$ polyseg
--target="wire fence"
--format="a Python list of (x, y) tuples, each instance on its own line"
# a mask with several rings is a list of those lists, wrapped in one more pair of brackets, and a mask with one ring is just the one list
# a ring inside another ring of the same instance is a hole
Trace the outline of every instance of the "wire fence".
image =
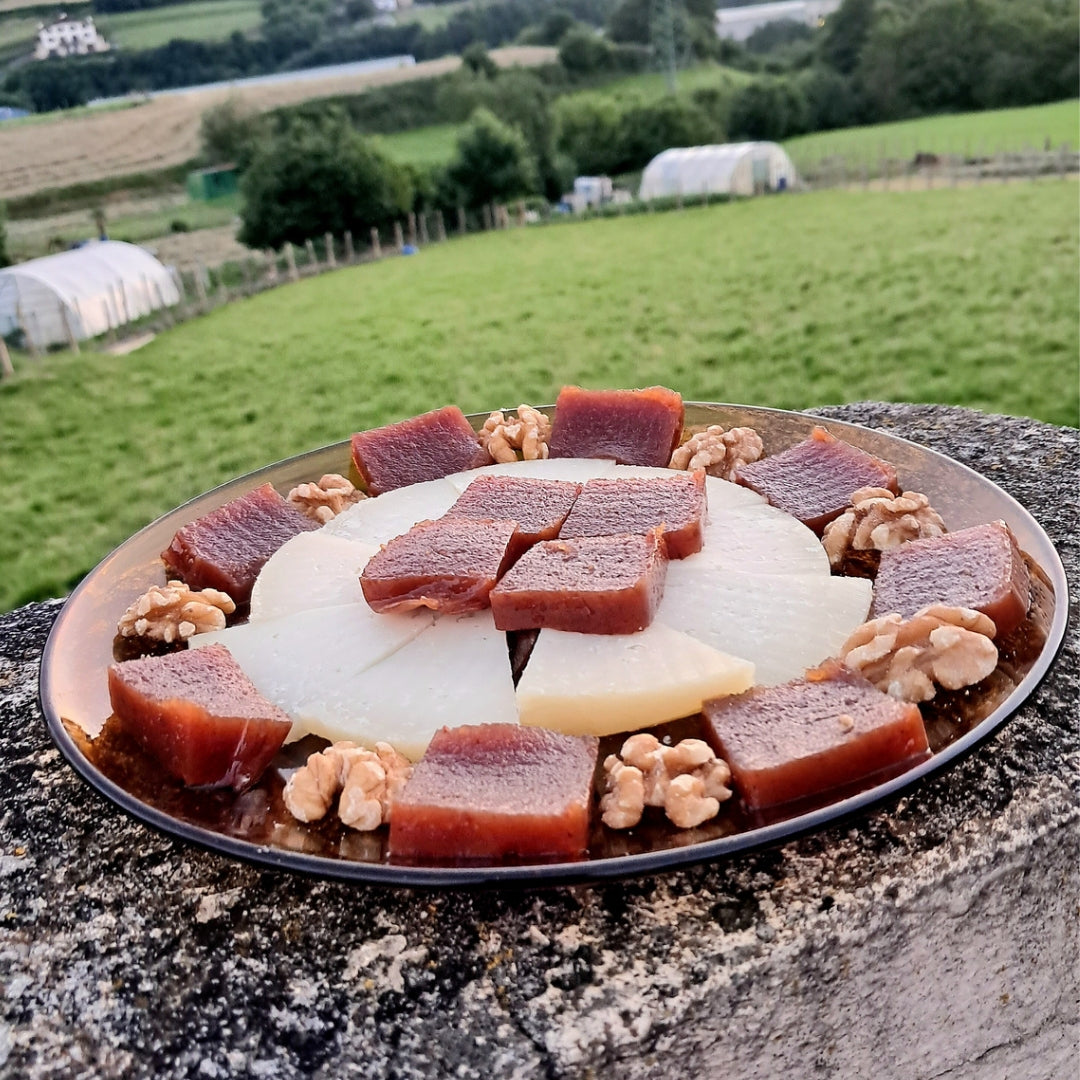
[[(594, 218), (672, 211), (729, 201), (731, 197), (703, 190), (643, 202), (626, 198), (568, 213), (564, 207), (534, 199), (510, 204), (488, 204), (470, 211), (461, 206), (449, 219), (440, 211), (412, 213), (385, 229), (371, 228), (365, 236), (323, 234), (300, 245), (285, 243), (280, 251), (262, 251), (212, 267), (200, 263), (174, 272), (180, 302), (159, 308), (143, 318), (111, 327), (95, 344), (107, 350), (130, 351), (130, 344), (239, 299), (285, 284), (346, 267), (416, 253), (433, 244), (441, 244), (470, 234)], [(836, 152), (795, 158), (798, 178), (794, 191), (833, 189), (914, 190), (1071, 177), (1080, 172), (1080, 154), (1068, 144), (1055, 148), (944, 154), (921, 152), (908, 156), (853, 157)], [(14, 375), (13, 361), (4, 340), (0, 337), (0, 378)], [(22, 344), (35, 359), (40, 353), (24, 333)], [(81, 344), (70, 332), (64, 345), (78, 353)]]

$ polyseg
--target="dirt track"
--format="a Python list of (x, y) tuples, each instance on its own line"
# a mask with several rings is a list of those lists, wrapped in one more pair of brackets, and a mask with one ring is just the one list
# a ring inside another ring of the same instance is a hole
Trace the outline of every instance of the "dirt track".
[[(454, 70), (461, 62), (456, 56), (395, 69), (306, 81), (287, 82), (242, 89), (223, 88), (154, 98), (136, 106), (68, 117), (61, 113), (54, 119), (0, 126), (0, 197), (15, 197), (54, 187), (160, 169), (190, 160), (197, 154), (199, 127), (203, 111), (234, 94), (258, 109), (266, 110), (306, 100), (360, 91), (364, 88), (438, 75)], [(534, 66), (554, 60), (556, 50), (537, 47), (516, 47), (493, 51), (493, 56), (501, 66)]]

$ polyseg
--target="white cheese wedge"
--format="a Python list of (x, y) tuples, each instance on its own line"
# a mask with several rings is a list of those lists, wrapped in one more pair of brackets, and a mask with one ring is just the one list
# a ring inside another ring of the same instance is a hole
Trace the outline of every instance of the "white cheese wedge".
[(263, 696), (286, 711), (295, 721), (288, 741), (296, 740), (314, 729), (311, 722), (316, 719), (326, 727), (355, 716), (354, 700), (368, 670), (403, 647), (431, 626), (434, 618), (428, 611), (378, 615), (364, 603), (318, 608), (279, 618), (245, 624), (192, 637), (188, 647), (199, 647), (215, 642), (223, 643)]
[(328, 534), (379, 546), (406, 532), (419, 521), (440, 518), (456, 500), (459, 494), (458, 490), (443, 478), (390, 491), (378, 496), (362, 500), (330, 521), (321, 531)]
[(316, 608), (365, 602), (358, 577), (367, 562), (379, 549), (377, 545), (331, 535), (320, 530), (299, 534), (287, 541), (263, 566), (252, 590), (249, 621), (258, 622)]
[(635, 730), (697, 713), (706, 699), (744, 691), (754, 683), (754, 667), (748, 661), (725, 654), (671, 628), (655, 622), (645, 630), (632, 635), (590, 635), (542, 629), (516, 691), (521, 723), (578, 735), (599, 735)]
[(434, 625), (350, 682), (347, 697), (338, 694), (326, 706), (314, 700), (307, 703), (297, 722), (307, 730), (333, 741), (347, 739), (369, 747), (384, 740), (413, 760), (421, 757), (434, 732), (447, 725), (519, 722), (505, 634), (495, 629), (490, 610), (468, 615), (440, 617)]
[(457, 473), (446, 478), (459, 492), (463, 492), (473, 480), (482, 475), (505, 475), (536, 479), (581, 482), (598, 477), (610, 475), (616, 466), (613, 461), (605, 459), (580, 459), (558, 458), (502, 463)]
[(707, 568), (767, 574), (814, 574), (824, 577), (831, 575), (829, 561), (820, 540), (811, 530), (791, 516), (765, 503), (757, 505), (711, 509), (703, 534), (702, 551), (669, 564), (668, 581), (687, 582)]
[(711, 510), (743, 508), (769, 505), (764, 497), (748, 488), (720, 478), (706, 475), (706, 488), (707, 504)]
[(700, 566), (697, 572), (681, 577), (672, 562), (655, 621), (684, 632), (714, 648), (743, 657), (755, 663), (757, 684), (774, 685), (802, 675), (805, 670), (836, 654), (846, 638), (866, 617), (873, 593), (870, 580), (802, 574), (753, 574)]

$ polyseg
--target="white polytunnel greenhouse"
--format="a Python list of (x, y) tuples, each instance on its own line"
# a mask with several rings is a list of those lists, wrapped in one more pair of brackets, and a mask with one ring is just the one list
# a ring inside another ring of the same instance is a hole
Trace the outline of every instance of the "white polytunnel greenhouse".
[(75, 249), (0, 269), (0, 337), (21, 329), (30, 344), (38, 348), (94, 337), (163, 308), (177, 304), (181, 298), (173, 274), (143, 247), (119, 241), (93, 241)]
[(652, 159), (643, 172), (639, 193), (641, 200), (681, 196), (724, 195), (747, 196), (765, 192), (791, 189), (796, 186), (797, 178), (795, 167), (782, 147), (772, 142), (748, 142), (667, 149)]

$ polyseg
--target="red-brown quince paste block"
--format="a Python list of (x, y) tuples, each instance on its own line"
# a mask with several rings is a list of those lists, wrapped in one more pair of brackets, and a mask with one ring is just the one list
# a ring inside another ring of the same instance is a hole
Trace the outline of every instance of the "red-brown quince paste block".
[(392, 809), (389, 840), (390, 856), (397, 860), (439, 861), (492, 860), (513, 856), (527, 858), (580, 857), (587, 848), (594, 772), (598, 753), (597, 738), (568, 736), (538, 728), (524, 728), (510, 723), (443, 728), (436, 733)]
[(194, 591), (209, 587), (226, 592), (238, 605), (248, 602), (256, 577), (268, 559), (289, 539), (301, 532), (319, 529), (319, 523), (307, 518), (281, 496), (267, 483), (179, 529), (168, 547), (161, 555), (169, 574), (182, 578)]
[(662, 596), (668, 561), (658, 529), (643, 536), (635, 534), (555, 540), (542, 543), (527, 551), (492, 590), (490, 600), (496, 628), (503, 630), (546, 628), (580, 633), (629, 634), (646, 628), (651, 623)]
[(424, 481), (434, 480), (463, 470), (491, 464), (491, 456), (479, 445), (477, 435), (460, 409), (454, 405), (445, 407), (392, 424), (353, 435), (351, 441), (352, 461), (370, 496)]
[(111, 665), (108, 671), (110, 701), (123, 730), (144, 748), (169, 773), (190, 786), (231, 787), (240, 791), (258, 780), (290, 732), (291, 721), (288, 715), (261, 695), (222, 644), (214, 644), (201, 648), (146, 657)]
[(369, 606), (377, 612), (404, 611), (420, 607), (435, 609), (449, 614), (480, 610), (488, 606), (489, 593), (508, 564), (508, 546), (517, 528), (517, 521), (495, 521), (445, 517), (432, 521), (424, 521), (384, 545), (368, 562), (361, 573), (360, 584)]
[(525, 550), (539, 542), (556, 538), (581, 489), (580, 483), (498, 475), (484, 475), (474, 479), (445, 515), (478, 519), (516, 520), (517, 528), (510, 545), (510, 562), (515, 561)]
[(666, 467), (681, 437), (684, 415), (682, 399), (678, 393), (659, 386), (636, 390), (587, 390), (573, 386), (565, 386), (558, 395), (549, 448), (550, 457), (605, 458), (627, 465)]
[(883, 552), (875, 582), (871, 619), (896, 611), (907, 618), (928, 605), (935, 604), (970, 608), (982, 612), (994, 621), (999, 639), (1011, 632), (1026, 616), (1030, 603), (1030, 574), (1012, 532), (1002, 520), (965, 529), (939, 537), (917, 540)]
[(605, 478), (590, 480), (584, 486), (560, 532), (562, 539), (628, 533), (643, 534), (660, 527), (669, 559), (680, 559), (701, 550), (706, 506), (705, 474), (703, 470), (692, 472), (673, 472), (670, 477), (630, 478)]
[(738, 695), (710, 700), (703, 707), (706, 734), (717, 753), (729, 763), (735, 784), (746, 806), (757, 811), (886, 775), (896, 774), (924, 759), (930, 751), (919, 707), (890, 698), (861, 676), (833, 660), (802, 678), (774, 687), (757, 687)]
[(835, 437), (823, 428), (815, 427), (807, 439), (786, 451), (739, 467), (736, 474), (737, 482), (763, 495), (774, 506), (797, 518), (820, 535), (828, 523), (837, 517), (848, 507), (853, 493), (864, 486), (886, 488), (894, 493), (898, 491), (896, 471), (893, 466)]

